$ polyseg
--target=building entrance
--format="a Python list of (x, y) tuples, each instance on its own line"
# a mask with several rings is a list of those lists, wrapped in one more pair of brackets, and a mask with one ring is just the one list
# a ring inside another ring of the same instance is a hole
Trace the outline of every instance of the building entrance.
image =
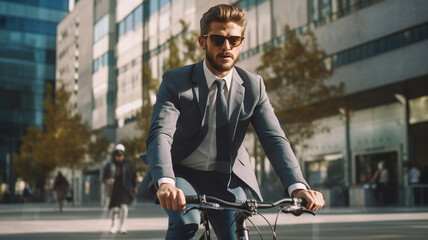
[[(373, 205), (394, 205), (398, 204), (399, 181), (398, 154), (395, 150), (390, 152), (359, 154), (355, 156), (355, 185), (362, 185), (366, 189), (370, 190), (370, 194), (373, 195), (371, 200)], [(378, 180), (374, 180), (378, 167), (382, 161), (387, 172), (388, 181), (385, 187)]]
[(329, 200), (330, 206), (348, 206), (348, 194), (346, 186), (345, 188), (344, 167), (344, 160), (342, 154), (332, 154), (330, 155), (319, 156), (311, 160), (305, 161), (305, 176), (308, 183), (312, 188), (321, 190), (325, 193), (325, 198)]

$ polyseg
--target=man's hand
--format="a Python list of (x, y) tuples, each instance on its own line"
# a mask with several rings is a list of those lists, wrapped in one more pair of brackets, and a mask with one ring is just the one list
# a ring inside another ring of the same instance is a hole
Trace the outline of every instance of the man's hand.
[(325, 202), (323, 196), (321, 192), (310, 190), (298, 189), (292, 192), (293, 197), (302, 198), (303, 198), (307, 201), (307, 205), (305, 207), (310, 210), (315, 211), (321, 209), (325, 204)]
[(115, 181), (115, 179), (113, 178), (109, 178), (107, 181), (107, 182), (109, 185), (113, 185)]
[(157, 192), (157, 196), (159, 200), (161, 206), (170, 210), (179, 211), (184, 210), (186, 203), (184, 194), (181, 189), (176, 188), (173, 184), (167, 183), (161, 183)]

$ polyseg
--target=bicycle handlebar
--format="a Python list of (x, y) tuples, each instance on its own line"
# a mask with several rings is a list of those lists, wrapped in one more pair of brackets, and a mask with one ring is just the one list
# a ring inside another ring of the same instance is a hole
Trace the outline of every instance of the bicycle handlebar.
[[(282, 211), (287, 213), (291, 213), (297, 216), (302, 214), (303, 212), (310, 213), (315, 215), (315, 213), (305, 208), (306, 204), (306, 200), (301, 198), (284, 198), (274, 202), (258, 202), (253, 199), (245, 200), (247, 201), (232, 202), (226, 201), (215, 197), (203, 195), (187, 195), (186, 198), (186, 203), (191, 204), (197, 204), (200, 206), (190, 208), (189, 210), (194, 208), (203, 209), (217, 209), (219, 210), (225, 207), (233, 208), (237, 209), (251, 212), (256, 213), (258, 209), (266, 209), (273, 208), (278, 206), (283, 208)], [(286, 203), (289, 206), (283, 207)]]

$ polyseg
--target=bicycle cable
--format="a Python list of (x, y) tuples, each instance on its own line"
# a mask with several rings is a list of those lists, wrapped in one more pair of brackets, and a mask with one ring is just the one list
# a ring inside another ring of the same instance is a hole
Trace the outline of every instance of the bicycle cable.
[(276, 225), (275, 227), (276, 223), (273, 227), (272, 225), (264, 215), (258, 212), (257, 215), (261, 216), (266, 222), (270, 228), (272, 232), (273, 238), (273, 240), (276, 240), (277, 239), (276, 232)]

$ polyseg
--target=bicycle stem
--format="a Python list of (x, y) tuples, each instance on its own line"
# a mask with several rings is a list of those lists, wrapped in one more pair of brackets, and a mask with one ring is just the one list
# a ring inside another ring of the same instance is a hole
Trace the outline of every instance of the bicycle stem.
[(240, 211), (238, 211), (234, 214), (234, 218), (236, 223), (236, 231), (235, 231), (237, 239), (240, 240), (249, 240), (249, 230), (246, 226), (245, 220), (250, 216), (251, 216), (251, 214)]

